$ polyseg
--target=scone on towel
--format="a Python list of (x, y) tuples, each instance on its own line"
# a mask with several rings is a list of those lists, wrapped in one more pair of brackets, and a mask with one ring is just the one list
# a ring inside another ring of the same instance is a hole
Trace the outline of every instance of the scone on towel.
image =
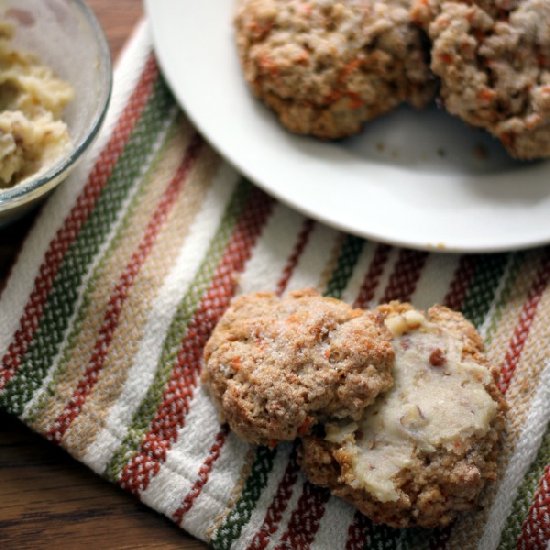
[(378, 315), (351, 307), (340, 300), (321, 297), (316, 291), (304, 290), (283, 298), (267, 293), (252, 294), (235, 299), (216, 327), (205, 349), (202, 378), (222, 417), (236, 434), (250, 442), (272, 445), (282, 440), (294, 440), (297, 436), (307, 434), (314, 425), (332, 419), (360, 419), (366, 406), (373, 403), (376, 397), (390, 388), (393, 383), (394, 352), (390, 343), (391, 335)]
[(282, 298), (269, 293), (237, 297), (216, 327), (205, 349), (203, 380), (222, 417), (237, 435), (250, 442), (273, 445), (282, 440), (303, 439), (299, 455), (300, 465), (312, 483), (324, 486), (356, 507), (375, 522), (397, 527), (433, 527), (449, 525), (457, 513), (476, 507), (485, 482), (495, 478), (498, 442), (504, 427), (505, 402), (495, 382), (494, 372), (484, 356), (482, 339), (461, 314), (437, 305), (424, 314), (408, 304), (393, 302), (371, 311), (354, 309), (339, 300), (322, 297), (314, 291), (303, 290)]

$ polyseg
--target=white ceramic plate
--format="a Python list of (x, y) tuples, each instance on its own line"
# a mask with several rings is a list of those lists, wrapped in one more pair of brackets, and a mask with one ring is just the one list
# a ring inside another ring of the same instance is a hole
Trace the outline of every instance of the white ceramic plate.
[(339, 143), (324, 143), (291, 135), (279, 126), (272, 114), (250, 95), (243, 81), (232, 35), (233, 0), (146, 0), (158, 56), (170, 86), (188, 114), (211, 143), (231, 162), (260, 186), (290, 205), (317, 219), (364, 237), (420, 249), (455, 251), (500, 251), (532, 246), (550, 241), (550, 163), (516, 163), (507, 157), (500, 145), (480, 131), (471, 129), (434, 107), (424, 112), (403, 108), (368, 125), (362, 135)]

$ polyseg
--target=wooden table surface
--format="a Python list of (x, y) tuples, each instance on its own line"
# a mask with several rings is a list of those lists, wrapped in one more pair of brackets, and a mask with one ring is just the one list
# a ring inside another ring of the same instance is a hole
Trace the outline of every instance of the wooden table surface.
[[(100, 549), (173, 549), (196, 550), (207, 547), (192, 538), (165, 518), (142, 505), (133, 497), (102, 480), (82, 465), (72, 459), (62, 450), (33, 433), (18, 421), (0, 412), (0, 549), (5, 550), (38, 549), (42, 548), (75, 549), (94, 547)], [(142, 13), (141, 0), (87, 0), (96, 12), (105, 30), (115, 58)], [(32, 223), (32, 216), (0, 231), (0, 290), (23, 239)]]

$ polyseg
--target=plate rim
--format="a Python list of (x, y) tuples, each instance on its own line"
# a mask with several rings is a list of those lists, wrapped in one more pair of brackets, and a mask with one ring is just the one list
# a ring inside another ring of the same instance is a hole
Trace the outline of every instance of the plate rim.
[(449, 254), (463, 253), (501, 253), (532, 249), (546, 245), (550, 243), (550, 223), (548, 234), (536, 239), (523, 240), (511, 243), (507, 242), (489, 244), (481, 243), (434, 243), (395, 238), (380, 234), (375, 230), (368, 230), (360, 229), (353, 225), (348, 225), (339, 218), (319, 213), (300, 202), (296, 202), (293, 198), (285, 195), (278, 187), (259, 180), (227, 150), (227, 147), (205, 128), (202, 122), (195, 117), (194, 111), (189, 105), (187, 99), (179, 88), (174, 83), (176, 79), (173, 71), (174, 67), (170, 63), (166, 63), (167, 52), (157, 30), (156, 19), (161, 13), (159, 6), (175, 0), (144, 0), (144, 8), (152, 36), (155, 53), (159, 65), (166, 82), (180, 106), (184, 109), (186, 115), (206, 141), (235, 169), (254, 184), (288, 207), (299, 212), (304, 215), (327, 225), (335, 229), (372, 241), (399, 247), (425, 252)]

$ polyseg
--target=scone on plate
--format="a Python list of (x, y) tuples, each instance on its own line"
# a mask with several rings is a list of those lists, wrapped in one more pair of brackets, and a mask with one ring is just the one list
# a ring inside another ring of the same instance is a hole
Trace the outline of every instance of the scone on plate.
[(249, 442), (272, 445), (281, 440), (292, 440), (308, 433), (313, 426), (328, 419), (360, 419), (365, 407), (373, 403), (376, 397), (392, 387), (394, 359), (390, 333), (379, 315), (353, 308), (337, 299), (321, 297), (316, 291), (305, 290), (280, 298), (268, 292), (248, 295), (235, 299), (216, 327), (205, 349), (202, 379), (222, 417), (236, 434)]
[(550, 2), (546, 0), (414, 0), (412, 18), (420, 23), (428, 31), (432, 46), (431, 68), (441, 80), (441, 93), (442, 101), (447, 110), (472, 125), (486, 129), (500, 140), (512, 156), (521, 159), (532, 159), (550, 157)]
[(431, 100), (435, 91), (435, 82), (429, 70), (428, 55), (419, 30), (411, 24), (409, 10), (411, 0), (342, 0), (338, 1), (316, 0), (239, 0), (235, 20), (236, 37), (245, 77), (255, 95), (275, 111), (284, 126), (293, 132), (312, 135), (325, 139), (335, 139), (358, 133), (365, 122), (391, 110), (404, 101), (420, 109)]
[(392, 333), (396, 360), (394, 373), (395, 385), (364, 412), (363, 418), (358, 421), (345, 420), (326, 423), (316, 434), (304, 438), (301, 454), (301, 465), (311, 482), (330, 487), (332, 492), (350, 502), (373, 521), (400, 528), (413, 526), (432, 527), (448, 525), (458, 512), (473, 508), (486, 482), (495, 478), (497, 443), (504, 425), (505, 403), (496, 385), (491, 368), (482, 352), (483, 346), (481, 339), (471, 324), (460, 314), (439, 306), (432, 308), (426, 315), (405, 304), (392, 303), (378, 308), (377, 313)]

